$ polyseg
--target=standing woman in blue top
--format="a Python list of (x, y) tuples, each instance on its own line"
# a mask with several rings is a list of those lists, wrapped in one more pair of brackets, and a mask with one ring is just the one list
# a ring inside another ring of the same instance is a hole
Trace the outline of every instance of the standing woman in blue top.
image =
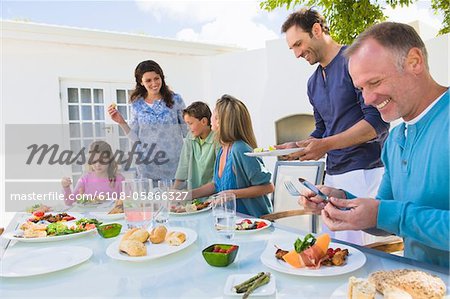
[(108, 111), (113, 121), (117, 122), (133, 143), (131, 147), (136, 147), (136, 151), (143, 155), (138, 156), (135, 163), (140, 177), (157, 179), (164, 178), (173, 179), (175, 175), (183, 142), (183, 137), (187, 134), (187, 129), (183, 119), (182, 112), (185, 107), (184, 102), (180, 95), (173, 92), (166, 84), (162, 68), (154, 61), (149, 60), (139, 63), (135, 70), (135, 76), (136, 86), (130, 97), (132, 116), (129, 125), (113, 104), (109, 106)]
[(249, 157), (243, 154), (251, 151), (257, 147), (256, 139), (253, 131), (251, 118), (249, 112), (244, 104), (240, 100), (228, 95), (224, 95), (217, 101), (216, 106), (211, 118), (212, 126), (212, 130), (216, 132), (216, 135), (221, 146), (216, 159), (214, 171), (214, 182), (206, 184), (201, 187), (194, 189), (192, 194), (193, 198), (198, 198), (212, 195), (212, 194), (224, 191), (230, 192), (235, 194), (237, 199), (237, 210), (238, 212), (258, 217), (272, 212), (272, 205), (267, 195), (275, 190), (271, 180), (271, 173), (265, 169), (264, 165), (261, 159), (256, 157)]

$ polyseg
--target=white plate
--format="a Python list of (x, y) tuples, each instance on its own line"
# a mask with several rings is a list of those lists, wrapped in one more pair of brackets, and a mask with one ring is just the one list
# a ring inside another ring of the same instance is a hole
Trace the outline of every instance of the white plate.
[(287, 155), (303, 150), (303, 148), (289, 148), (287, 149), (282, 149), (269, 151), (257, 152), (253, 152), (243, 153), (246, 155), (252, 157), (274, 156), (280, 156)]
[[(228, 296), (243, 296), (243, 293), (241, 294), (236, 293), (233, 287), (238, 284), (239, 284), (256, 275), (258, 273), (253, 273), (251, 274), (239, 274), (229, 275), (227, 279), (226, 283), (224, 287), (224, 294)], [(271, 274), (269, 283), (265, 285), (261, 286), (255, 290), (250, 294), (250, 297), (257, 296), (269, 296), (274, 294), (276, 290), (276, 284), (275, 275)]]
[(96, 231), (96, 229), (92, 229), (90, 230), (81, 232), (67, 235), (53, 236), (49, 236), (37, 238), (31, 238), (17, 237), (13, 235), (16, 235), (22, 232), (22, 231), (4, 233), (2, 236), (3, 237), (7, 239), (23, 242), (31, 243), (48, 242), (60, 241), (65, 240), (77, 238)]
[(197, 238), (197, 233), (191, 229), (179, 227), (169, 227), (168, 232), (176, 231), (186, 233), (186, 241), (178, 246), (170, 246), (166, 242), (159, 244), (153, 244), (147, 241), (145, 244), (147, 247), (147, 256), (133, 257), (119, 251), (119, 245), (121, 238), (115, 242), (109, 245), (105, 253), (110, 257), (117, 260), (127, 261), (138, 262), (146, 261), (159, 258), (182, 250), (186, 248), (195, 242)]
[(2, 267), (0, 267), (0, 277), (25, 277), (49, 273), (72, 267), (81, 263), (87, 260), (92, 256), (93, 252), (91, 249), (85, 247), (75, 246), (62, 246), (64, 247), (48, 248), (42, 248), (24, 252), (23, 253), (5, 257), (2, 260)]
[(357, 270), (365, 264), (366, 258), (363, 253), (355, 248), (341, 244), (331, 242), (329, 247), (335, 248), (348, 249), (349, 255), (345, 264), (341, 266), (323, 266), (318, 269), (298, 268), (294, 268), (287, 263), (281, 260), (278, 260), (275, 256), (276, 248), (273, 246), (276, 245), (280, 248), (286, 250), (292, 250), (295, 239), (291, 241), (287, 241), (274, 243), (273, 241), (269, 242), (266, 248), (261, 256), (261, 260), (263, 264), (272, 269), (280, 272), (300, 276), (332, 276), (344, 274)]
[(194, 211), (192, 212), (183, 212), (179, 213), (173, 212), (169, 212), (170, 215), (174, 215), (178, 216), (189, 215), (196, 214), (208, 211), (212, 208), (212, 204), (209, 205), (209, 206), (203, 209)]
[(105, 220), (116, 220), (123, 219), (125, 214), (126, 213), (108, 214), (108, 212), (91, 212), (90, 215), (95, 218)]
[(235, 233), (241, 234), (245, 234), (258, 232), (262, 230), (266, 229), (270, 227), (272, 223), (270, 221), (262, 219), (256, 218), (242, 218), (236, 222), (236, 224), (241, 222), (242, 220), (247, 219), (248, 219), (253, 222), (257, 221), (261, 221), (267, 224), (266, 226), (258, 229), (242, 230), (235, 230)]

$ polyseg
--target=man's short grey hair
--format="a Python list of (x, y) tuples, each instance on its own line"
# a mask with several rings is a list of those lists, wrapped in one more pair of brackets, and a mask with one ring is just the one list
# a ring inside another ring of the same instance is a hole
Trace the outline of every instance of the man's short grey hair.
[(426, 68), (428, 69), (428, 55), (424, 43), (418, 34), (412, 26), (406, 24), (391, 22), (383, 22), (370, 27), (360, 34), (355, 40), (352, 45), (345, 50), (344, 55), (348, 60), (356, 51), (358, 51), (365, 42), (370, 39), (374, 39), (381, 45), (389, 50), (391, 50), (396, 57), (397, 70), (402, 71), (406, 57), (411, 48), (418, 48), (423, 53)]

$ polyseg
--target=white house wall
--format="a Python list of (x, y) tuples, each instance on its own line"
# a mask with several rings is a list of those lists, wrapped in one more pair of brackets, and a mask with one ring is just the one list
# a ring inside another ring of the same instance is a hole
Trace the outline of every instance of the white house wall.
[(178, 92), (187, 100), (197, 97), (204, 92), (202, 83), (204, 74), (201, 60), (196, 57), (185, 57), (126, 50), (59, 44), (53, 44), (31, 41), (8, 40), (2, 47), (4, 57), (2, 70), (3, 80), (2, 96), (4, 113), (4, 122), (9, 124), (16, 123), (28, 124), (39, 123), (61, 123), (61, 105), (59, 97), (59, 79), (66, 79), (99, 82), (134, 83), (134, 68), (142, 60), (153, 59), (160, 63), (166, 74), (166, 82)]

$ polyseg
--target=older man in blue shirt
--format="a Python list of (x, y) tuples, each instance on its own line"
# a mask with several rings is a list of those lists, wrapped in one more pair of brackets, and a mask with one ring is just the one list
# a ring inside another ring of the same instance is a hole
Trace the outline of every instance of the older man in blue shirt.
[[(382, 146), (387, 136), (389, 125), (382, 120), (378, 111), (373, 107), (365, 105), (360, 91), (356, 90), (348, 70), (348, 63), (346, 58), (342, 55), (346, 47), (340, 45), (332, 39), (324, 19), (319, 13), (311, 9), (303, 9), (291, 14), (282, 26), (282, 31), (286, 33), (287, 44), (297, 58), (302, 57), (312, 65), (318, 63), (318, 67), (308, 81), (308, 97), (314, 109), (315, 129), (308, 139), (277, 146), (278, 148), (295, 147), (304, 147), (298, 152), (290, 155), (290, 159), (297, 158), (304, 160), (317, 160), (327, 154), (325, 184), (338, 188), (347, 189), (359, 196), (375, 196), (383, 173), (383, 165), (380, 158)], [(337, 232), (333, 237), (360, 244), (373, 241), (361, 232), (347, 232)]]
[(345, 55), (349, 57), (349, 69), (356, 86), (362, 90), (366, 103), (375, 106), (380, 112), (384, 120), (389, 121), (401, 118), (405, 121), (393, 129), (383, 149), (382, 159), (386, 168), (376, 199), (366, 198), (358, 198), (341, 190), (321, 186), (322, 192), (331, 196), (331, 202), (323, 207), (323, 201), (310, 192), (305, 192), (299, 201), (309, 210), (317, 212), (321, 211), (322, 218), (329, 228), (333, 230), (366, 229), (377, 228), (403, 237), (405, 245), (404, 256), (448, 268), (450, 252), (450, 211), (449, 110), (449, 93), (448, 88), (437, 83), (431, 76), (428, 68), (427, 53), (424, 43), (412, 27), (404, 24), (387, 22), (372, 26), (358, 37), (352, 46), (347, 49)]

